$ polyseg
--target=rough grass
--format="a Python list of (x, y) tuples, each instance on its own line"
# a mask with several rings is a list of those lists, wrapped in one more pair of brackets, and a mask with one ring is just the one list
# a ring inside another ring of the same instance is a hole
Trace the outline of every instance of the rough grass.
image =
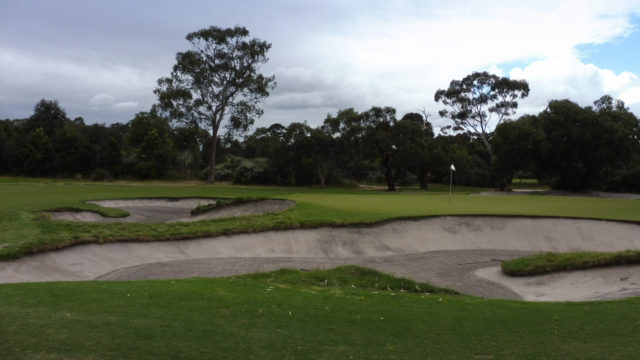
[(584, 252), (552, 253), (550, 252), (523, 257), (502, 262), (502, 270), (505, 274), (513, 276), (525, 276), (536, 275), (555, 272), (586, 269), (600, 267), (623, 265), (640, 264), (640, 251), (636, 250), (628, 250), (624, 251), (611, 253), (603, 252)]
[(260, 273), (238, 276), (238, 278), (273, 282), (299, 287), (318, 286), (337, 288), (347, 287), (386, 291), (440, 294), (459, 294), (455, 291), (450, 289), (438, 287), (429, 284), (416, 282), (409, 279), (396, 277), (371, 269), (358, 266), (342, 266), (329, 270), (303, 270), (283, 269), (267, 273)]
[(530, 303), (514, 301), (486, 300), (458, 295), (432, 294), (371, 289), (368, 274), (341, 274), (341, 284), (329, 286), (314, 282), (320, 278), (333, 279), (331, 271), (307, 277), (306, 273), (294, 274), (289, 270), (274, 273), (226, 278), (116, 282), (78, 282), (11, 284), (0, 285), (0, 359), (192, 359), (207, 358), (230, 359), (596, 359), (636, 359), (640, 353), (637, 331), (640, 326), (640, 298), (609, 302), (569, 303)]
[[(350, 188), (317, 188), (208, 185), (200, 183), (92, 183), (55, 181), (45, 182), (24, 182), (20, 179), (3, 178), (0, 185), (0, 259), (11, 259), (38, 252), (62, 248), (74, 244), (125, 241), (175, 240), (234, 233), (321, 226), (336, 226), (374, 223), (391, 219), (449, 215), (551, 216), (640, 221), (640, 201), (616, 199), (546, 196), (472, 196), (469, 191), (480, 191), (485, 189), (454, 188), (453, 200), (449, 201), (448, 186), (432, 184), (429, 191), (409, 190), (392, 193), (381, 190)], [(84, 201), (107, 199), (146, 198), (152, 197), (176, 198), (187, 197), (232, 198), (273, 198), (294, 200), (297, 204), (283, 212), (247, 217), (207, 220), (190, 223), (143, 224), (139, 223), (85, 223), (66, 221), (49, 221), (41, 212), (48, 209), (73, 208), (103, 212), (112, 211)]]

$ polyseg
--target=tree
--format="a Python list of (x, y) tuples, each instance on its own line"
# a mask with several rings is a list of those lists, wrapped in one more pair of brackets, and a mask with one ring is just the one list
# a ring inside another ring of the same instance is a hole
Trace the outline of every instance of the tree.
[(398, 161), (405, 167), (416, 175), (421, 189), (428, 189), (428, 173), (433, 164), (432, 157), (434, 133), (432, 127), (427, 118), (420, 114), (416, 113), (407, 113), (395, 124), (393, 133), (394, 142), (398, 149)]
[(381, 167), (385, 177), (388, 191), (395, 191), (395, 181), (393, 171), (392, 158), (397, 149), (397, 145), (394, 143), (393, 130), (397, 121), (395, 117), (396, 113), (395, 109), (391, 107), (372, 107), (371, 109), (361, 114), (362, 122), (364, 129), (364, 134), (365, 142), (373, 145), (379, 154)]
[(151, 113), (142, 112), (137, 114), (130, 122), (128, 135), (126, 139), (131, 151), (130, 158), (132, 159), (133, 173), (137, 176), (143, 178), (156, 178), (165, 176), (171, 165), (173, 154), (173, 147), (170, 137), (170, 128), (167, 120), (155, 114)]
[(568, 100), (552, 100), (547, 108), (537, 116), (537, 125), (544, 135), (543, 140), (540, 145), (541, 153), (537, 167), (540, 177), (555, 188), (576, 191), (583, 191), (595, 188), (602, 188), (615, 173), (626, 168), (639, 150), (640, 122), (625, 106), (623, 102), (614, 100), (607, 95), (594, 103), (596, 108), (580, 106)]
[(210, 171), (208, 179), (210, 183), (215, 182), (216, 147), (219, 128), (223, 122), (227, 122), (227, 131), (246, 131), (263, 112), (259, 105), (262, 99), (266, 98), (275, 85), (275, 77), (259, 74), (259, 67), (268, 61), (266, 54), (272, 44), (254, 38), (249, 40), (249, 32), (245, 27), (223, 28), (212, 26), (188, 34), (186, 38), (194, 49), (176, 54), (176, 63), (170, 76), (158, 79), (158, 85), (154, 92), (158, 97), (160, 109), (167, 112), (172, 119), (189, 125), (202, 127), (211, 133), (211, 157), (209, 163)]
[(484, 72), (475, 72), (460, 80), (452, 80), (447, 90), (441, 89), (437, 90), (434, 97), (436, 102), (441, 102), (449, 108), (439, 111), (439, 116), (451, 118), (455, 125), (455, 129), (464, 130), (480, 138), (492, 159), (493, 157), (490, 134), (490, 127), (495, 114), (495, 127), (514, 114), (518, 106), (517, 99), (527, 97), (529, 93), (528, 83), (524, 80), (513, 80)]
[(27, 119), (24, 125), (25, 133), (29, 133), (39, 128), (42, 128), (45, 135), (50, 138), (54, 137), (55, 132), (63, 127), (65, 123), (70, 121), (65, 112), (59, 105), (58, 101), (41, 99), (35, 106), (33, 115)]
[(339, 110), (335, 116), (327, 115), (324, 121), (323, 127), (325, 132), (334, 139), (333, 144), (335, 150), (334, 154), (335, 163), (338, 164), (346, 177), (359, 181), (364, 181), (372, 171), (377, 171), (374, 161), (371, 161), (371, 149), (365, 142), (365, 131), (362, 121), (362, 116), (352, 108)]
[(526, 115), (515, 121), (505, 122), (496, 127), (493, 148), (495, 156), (494, 162), (499, 188), (506, 188), (518, 171), (527, 173), (538, 174), (538, 165), (544, 160), (541, 154), (544, 135), (540, 127), (536, 116)]

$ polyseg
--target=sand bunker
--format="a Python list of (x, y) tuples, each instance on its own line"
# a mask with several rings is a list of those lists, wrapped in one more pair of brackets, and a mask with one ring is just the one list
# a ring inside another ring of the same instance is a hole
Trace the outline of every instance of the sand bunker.
[[(450, 217), (446, 216), (412, 221), (397, 221), (369, 227), (352, 227), (305, 229), (233, 235), (182, 241), (143, 243), (120, 243), (84, 245), (37, 255), (10, 262), (0, 262), (0, 282), (16, 282), (105, 279), (118, 280), (204, 276), (222, 276), (288, 267), (297, 268), (328, 268), (344, 264), (356, 264), (454, 289), (464, 293), (486, 297), (537, 300), (585, 300), (640, 295), (640, 281), (635, 280), (640, 272), (640, 266), (622, 267), (575, 272), (572, 288), (550, 282), (547, 288), (539, 288), (539, 281), (492, 276), (490, 268), (496, 269), (501, 261), (537, 252), (550, 251), (562, 252), (583, 250), (612, 251), (640, 248), (640, 225), (619, 222), (546, 218), (484, 217)], [(628, 278), (618, 287), (601, 291), (591, 286), (578, 291), (576, 287), (598, 276), (599, 271), (608, 272), (614, 278)]]
[(123, 218), (117, 218), (105, 217), (97, 213), (85, 211), (78, 212), (62, 211), (50, 213), (52, 220), (64, 220), (94, 222), (187, 222), (220, 218), (239, 216), (257, 215), (266, 213), (284, 211), (296, 203), (289, 200), (259, 200), (229, 205), (193, 216), (189, 212), (197, 206), (215, 203), (216, 199), (200, 198), (170, 199), (131, 199), (90, 201), (88, 202), (105, 207), (123, 209), (131, 214)]

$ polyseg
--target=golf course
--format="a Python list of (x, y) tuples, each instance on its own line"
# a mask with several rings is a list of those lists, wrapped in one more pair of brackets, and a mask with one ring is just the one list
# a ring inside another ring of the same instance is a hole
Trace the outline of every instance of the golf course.
[(579, 251), (615, 252), (640, 249), (640, 199), (587, 196), (532, 195), (486, 196), (486, 188), (454, 187), (452, 196), (447, 185), (431, 184), (429, 191), (407, 188), (392, 193), (373, 187), (290, 187), (246, 186), (192, 182), (117, 182), (103, 183), (53, 179), (0, 178), (0, 337), (0, 359), (316, 358), (321, 359), (631, 359), (640, 353), (636, 335), (640, 324), (640, 280), (638, 263), (520, 277), (507, 276), (499, 270), (502, 262), (540, 253), (563, 253)]

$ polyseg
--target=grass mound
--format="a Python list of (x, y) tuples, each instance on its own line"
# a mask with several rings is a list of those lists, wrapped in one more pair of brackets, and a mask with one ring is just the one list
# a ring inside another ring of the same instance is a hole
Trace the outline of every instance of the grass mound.
[(640, 251), (636, 250), (627, 250), (625, 251), (611, 253), (603, 252), (580, 252), (558, 253), (548, 253), (536, 254), (503, 262), (501, 266), (504, 273), (511, 276), (528, 276), (563, 271), (576, 270), (610, 266), (623, 265), (640, 264)]
[(223, 198), (217, 199), (214, 203), (199, 205), (190, 211), (191, 215), (197, 215), (208, 212), (215, 209), (219, 209), (225, 207), (245, 203), (259, 201), (265, 199), (259, 198), (234, 197), (236, 198)]
[(46, 210), (46, 212), (63, 212), (61, 211), (70, 212), (92, 212), (101, 215), (105, 217), (120, 218), (129, 216), (131, 214), (123, 209), (104, 207), (87, 203), (85, 203), (80, 206), (72, 206), (58, 207)]
[(348, 287), (372, 290), (424, 293), (459, 294), (455, 291), (450, 289), (437, 287), (429, 284), (421, 283), (405, 278), (400, 278), (371, 269), (362, 267), (349, 265), (337, 267), (329, 270), (303, 270), (281, 269), (276, 271), (265, 273), (258, 273), (239, 276), (237, 278), (247, 279), (261, 281), (265, 281), (276, 284), (300, 287), (318, 286), (339, 288), (342, 287)]

